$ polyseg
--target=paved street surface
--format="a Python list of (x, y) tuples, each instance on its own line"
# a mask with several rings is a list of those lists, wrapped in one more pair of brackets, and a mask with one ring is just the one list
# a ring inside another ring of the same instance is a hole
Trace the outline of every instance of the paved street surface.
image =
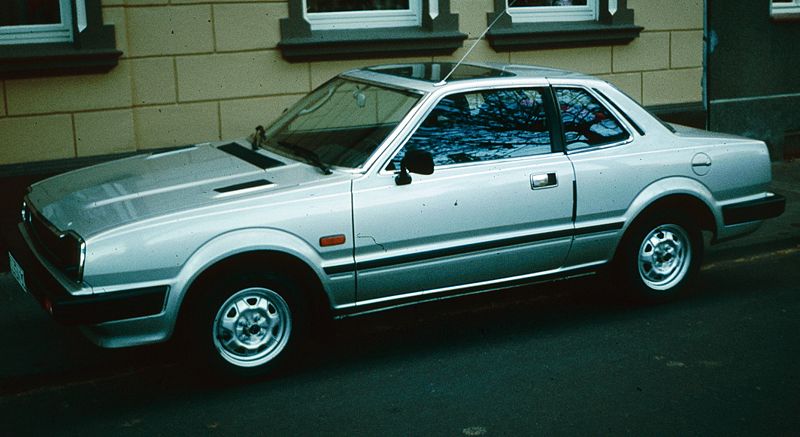
[[(638, 308), (613, 301), (600, 281), (589, 278), (452, 300), (334, 323), (330, 335), (303, 364), (280, 375), (241, 382), (222, 381), (188, 370), (168, 344), (125, 350), (103, 350), (90, 345), (76, 330), (55, 324), (4, 272), (0, 280), (0, 436), (217, 435), (691, 435), (797, 435), (800, 423), (800, 213), (796, 208), (744, 239), (710, 248), (694, 295), (668, 305)], [(775, 174), (792, 206), (800, 199), (798, 175), (778, 166)]]
[[(275, 377), (236, 383), (216, 382), (202, 375), (189, 374), (167, 347), (152, 347), (121, 351), (103, 351), (85, 343), (76, 332), (55, 325), (25, 296), (4, 293), (2, 313), (3, 349), (0, 408), (0, 435), (267, 435), (532, 435), (573, 434), (694, 435), (794, 435), (800, 427), (800, 295), (800, 243), (743, 253), (737, 258), (710, 260), (702, 274), (698, 294), (673, 304), (642, 308), (609, 303), (596, 280), (564, 281), (551, 288), (522, 288), (503, 293), (461, 299), (455, 305), (438, 303), (382, 315), (336, 323), (332, 337), (303, 367)], [(14, 288), (7, 275), (2, 278), (3, 289)]]

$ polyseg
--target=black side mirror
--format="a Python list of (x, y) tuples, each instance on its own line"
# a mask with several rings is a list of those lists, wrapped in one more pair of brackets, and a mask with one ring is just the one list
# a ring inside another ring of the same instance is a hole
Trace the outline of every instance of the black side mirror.
[(434, 170), (434, 165), (432, 156), (428, 151), (414, 150), (408, 150), (402, 160), (401, 165), (400, 173), (396, 176), (395, 181), (397, 185), (406, 185), (411, 183), (412, 179), (409, 173), (428, 175), (432, 174)]

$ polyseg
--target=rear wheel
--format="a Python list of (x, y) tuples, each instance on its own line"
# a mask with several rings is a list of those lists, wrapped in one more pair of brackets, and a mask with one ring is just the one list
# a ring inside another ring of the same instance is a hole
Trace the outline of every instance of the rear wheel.
[(679, 215), (667, 217), (652, 214), (633, 225), (623, 241), (617, 262), (617, 271), (625, 284), (629, 296), (640, 301), (656, 303), (673, 299), (687, 290), (689, 284), (699, 268), (703, 250), (703, 242), (701, 230), (688, 219)]

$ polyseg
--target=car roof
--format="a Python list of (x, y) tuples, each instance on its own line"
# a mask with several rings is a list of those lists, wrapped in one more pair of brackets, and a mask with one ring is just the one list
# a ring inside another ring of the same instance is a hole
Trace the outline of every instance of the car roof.
[[(478, 63), (474, 62), (458, 64), (453, 62), (422, 62), (414, 63), (375, 65), (345, 72), (342, 76), (424, 91), (428, 91), (449, 83), (480, 82), (512, 77), (531, 78), (554, 78), (595, 79), (591, 76), (571, 71), (540, 66), (496, 63)], [(447, 77), (446, 83), (441, 81)]]

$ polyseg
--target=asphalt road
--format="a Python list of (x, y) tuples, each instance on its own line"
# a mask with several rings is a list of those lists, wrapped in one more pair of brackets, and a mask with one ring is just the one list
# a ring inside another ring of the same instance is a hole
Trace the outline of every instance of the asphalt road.
[(0, 276), (0, 435), (331, 435), (797, 435), (800, 425), (800, 243), (787, 241), (711, 254), (699, 278), (696, 294), (673, 304), (638, 308), (610, 301), (599, 280), (583, 279), (477, 296), (337, 322), (331, 334), (302, 366), (272, 377), (234, 383), (188, 372), (168, 345), (111, 351), (98, 349), (86, 342), (77, 331), (54, 324), (5, 274)]

